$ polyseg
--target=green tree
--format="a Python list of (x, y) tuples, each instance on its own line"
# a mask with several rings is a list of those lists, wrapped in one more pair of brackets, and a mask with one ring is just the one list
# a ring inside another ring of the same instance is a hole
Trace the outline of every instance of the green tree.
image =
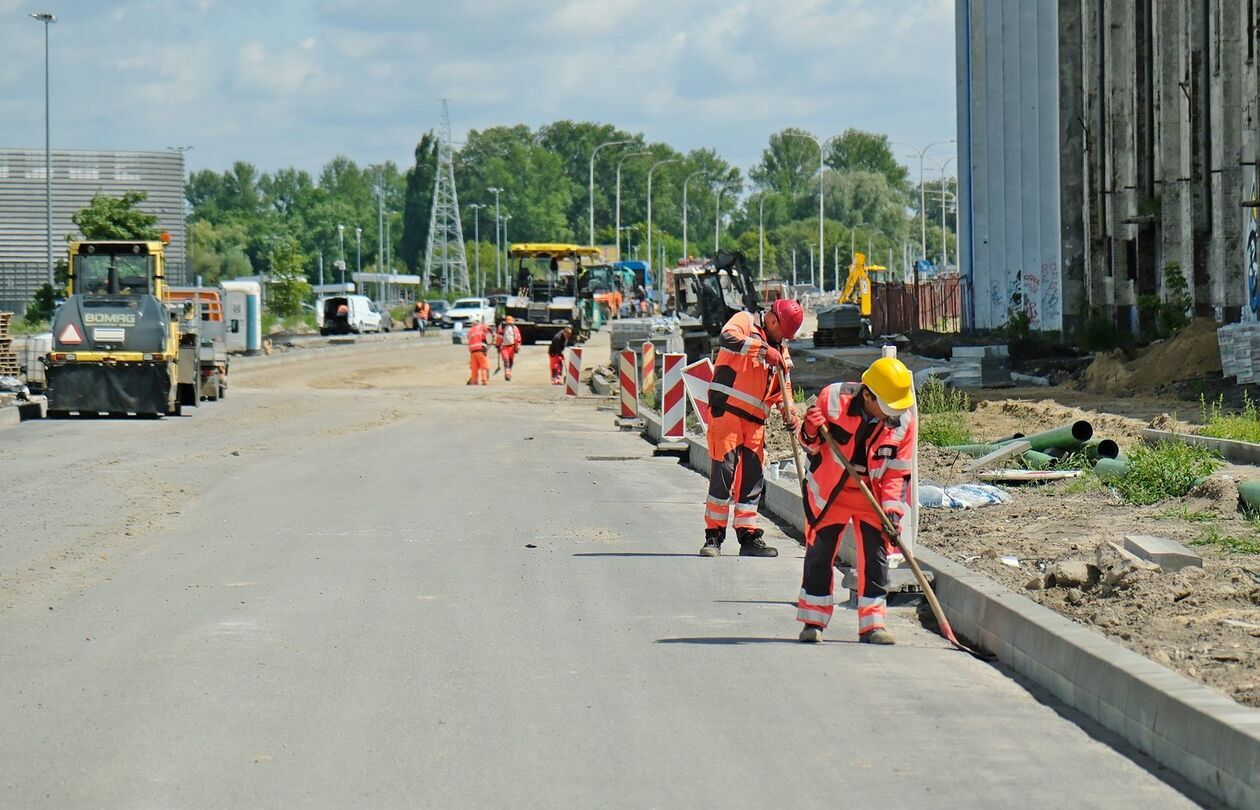
[(887, 135), (850, 128), (832, 142), (826, 161), (829, 167), (840, 172), (861, 172), (881, 174), (887, 178), (890, 187), (905, 194), (909, 190), (908, 169), (897, 161), (891, 149)]
[[(575, 239), (575, 230), (569, 225), (567, 215), (574, 194), (573, 185), (566, 176), (561, 158), (538, 144), (527, 126), (519, 125), (512, 127), (495, 127), (481, 131), (470, 131), (465, 146), (457, 155), (455, 168), (462, 206), (477, 203), (493, 206), (495, 196), (486, 190), (492, 187), (503, 188), (500, 198), (501, 212), (511, 217), (510, 241), (566, 242)], [(471, 217), (464, 217), (465, 239), (473, 234)]]
[(819, 162), (818, 146), (807, 137), (810, 133), (798, 128), (788, 128), (772, 135), (759, 163), (750, 170), (749, 175), (758, 190), (778, 192), (794, 199), (806, 193), (812, 178), (817, 174)]
[(420, 273), (423, 265), (423, 251), (426, 250), (430, 219), (438, 149), (438, 143), (432, 132), (427, 132), (418, 142), (414, 150), (415, 164), (406, 172), (404, 197), (402, 209), (402, 226), (398, 244), (397, 256), (412, 273)]
[(591, 154), (600, 144), (617, 141), (631, 141), (632, 143), (609, 147), (599, 152), (595, 165), (595, 179), (594, 198), (596, 222), (610, 235), (614, 212), (616, 167), (617, 159), (628, 152), (643, 150), (645, 143), (642, 134), (629, 133), (607, 124), (562, 120), (541, 127), (537, 134), (537, 143), (561, 159), (566, 177), (573, 188), (571, 202), (566, 214), (568, 226), (577, 236), (578, 241), (584, 243), (588, 240), (590, 200), (589, 189)]
[(298, 240), (291, 238), (284, 238), (276, 241), (270, 250), (270, 282), (268, 286), (268, 307), (272, 313), (282, 318), (291, 317), (301, 313), (301, 304), (310, 298), (311, 290), (306, 278), (304, 268), (305, 261)]
[(88, 240), (155, 240), (159, 236), (156, 226), (159, 216), (139, 210), (136, 206), (148, 198), (145, 192), (127, 191), (118, 198), (110, 197), (102, 193), (95, 194), (89, 205), (72, 215), (72, 221), (78, 229), (81, 238)]

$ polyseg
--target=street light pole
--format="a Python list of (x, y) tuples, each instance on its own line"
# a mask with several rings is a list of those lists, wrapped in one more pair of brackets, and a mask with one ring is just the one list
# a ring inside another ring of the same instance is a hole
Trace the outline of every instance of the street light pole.
[(813, 141), (818, 145), (820, 152), (819, 187), (819, 236), (818, 251), (820, 270), (820, 279), (825, 278), (824, 254), (824, 232), (825, 210), (824, 202), (825, 188), (825, 153), (826, 145), (835, 139), (838, 135), (821, 140), (812, 134), (804, 132), (786, 132), (784, 135), (807, 138)]
[(589, 210), (588, 214), (589, 224), (589, 244), (593, 247), (595, 243), (594, 226), (594, 169), (596, 156), (599, 150), (609, 146), (629, 144), (634, 142), (629, 140), (620, 140), (601, 143), (591, 153), (589, 171)]
[[(479, 211), (486, 206), (482, 204), (470, 204), (469, 207), (474, 212), (474, 233), (475, 255), (475, 268), (474, 272), (476, 276), (481, 277), (480, 258), (479, 221)], [(498, 287), (498, 280), (496, 277), (496, 284)]]
[[(920, 169), (919, 175), (920, 195), (921, 231), (921, 259), (926, 259), (926, 213), (925, 209), (926, 197), (924, 182), (924, 157), (930, 149), (936, 146), (957, 143), (952, 139), (930, 143), (921, 149), (912, 144), (904, 142), (890, 142), (890, 144), (907, 147), (918, 154)], [(916, 270), (916, 285), (917, 283), (917, 268)]]
[(764, 272), (764, 205), (765, 199), (769, 196), (773, 196), (778, 192), (771, 192), (769, 193), (763, 193), (759, 201), (759, 250), (758, 254), (759, 264), (759, 280), (764, 281), (765, 277)]
[(699, 170), (691, 174), (684, 180), (683, 191), (683, 233), (682, 256), (684, 260), (689, 257), (688, 242), (688, 215), (687, 192), (688, 184), (692, 178), (705, 174), (706, 170)]
[(720, 203), (723, 190), (723, 186), (719, 183), (715, 196), (715, 243), (714, 254), (716, 255), (720, 248), (720, 224), (721, 218)]
[[(647, 192), (647, 254), (649, 265), (653, 260), (655, 255), (652, 249), (652, 231), (653, 227), (652, 214), (652, 179), (654, 171), (660, 166), (666, 164), (679, 162), (679, 159), (666, 159), (655, 163), (650, 168), (648, 173)], [(658, 269), (663, 270), (663, 267)]]
[(344, 292), (345, 259), (344, 244), (344, 232), (345, 228), (344, 224), (338, 224), (339, 249), (340, 255), (339, 270), (340, 268), (340, 284), (343, 286), (341, 292)]
[(356, 227), (355, 231), (356, 235), (356, 274), (361, 274), (361, 240), (362, 228), (357, 226)]
[(495, 195), (495, 234), (496, 256), (495, 268), (496, 276), (496, 285), (501, 285), (502, 281), (501, 260), (501, 247), (499, 238), (500, 210), (500, 195), (504, 190), (501, 188), (492, 188), (486, 190)]
[(50, 92), (49, 69), (49, 25), (56, 22), (56, 15), (47, 12), (31, 13), (31, 17), (44, 24), (45, 28), (45, 157), (46, 225), (47, 275), (48, 286), (54, 286), (53, 242), (51, 208), (51, 161), (50, 138)]
[(633, 157), (651, 155), (650, 152), (641, 151), (624, 155), (619, 159), (617, 164), (616, 181), (615, 225), (618, 235), (618, 240), (616, 248), (616, 260), (621, 261), (620, 242), (620, 218), (621, 196), (621, 179), (622, 165), (626, 159)]

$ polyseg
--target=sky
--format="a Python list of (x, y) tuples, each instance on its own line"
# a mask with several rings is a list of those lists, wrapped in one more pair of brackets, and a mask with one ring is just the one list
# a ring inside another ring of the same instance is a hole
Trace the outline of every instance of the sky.
[[(122, 0), (0, 0), (0, 148), (44, 146), (43, 25), (27, 15), (40, 10), (57, 14), (50, 41), (52, 148), (143, 150), (189, 145), (188, 169), (224, 169), (241, 159), (267, 170), (293, 166), (314, 171), (339, 153), (365, 164), (390, 159), (407, 167), (419, 136), (439, 123), (442, 97), (449, 99), (454, 138), (495, 125), (539, 125), (561, 119), (606, 122), (685, 151), (706, 146), (744, 170), (757, 162), (771, 132), (793, 125), (827, 137), (854, 126), (920, 145), (956, 137), (952, 0)], [(918, 162), (899, 146), (897, 155), (917, 172)], [(952, 146), (932, 150), (941, 160), (952, 154)]]

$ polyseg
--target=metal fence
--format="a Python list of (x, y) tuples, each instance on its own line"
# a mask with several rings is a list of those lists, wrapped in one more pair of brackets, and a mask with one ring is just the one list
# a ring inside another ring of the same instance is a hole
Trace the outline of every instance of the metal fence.
[(917, 285), (917, 297), (915, 285), (902, 283), (881, 283), (872, 285), (872, 330), (875, 335), (905, 333), (918, 329), (942, 332), (961, 332), (963, 323), (964, 281), (958, 276), (946, 276), (922, 281)]

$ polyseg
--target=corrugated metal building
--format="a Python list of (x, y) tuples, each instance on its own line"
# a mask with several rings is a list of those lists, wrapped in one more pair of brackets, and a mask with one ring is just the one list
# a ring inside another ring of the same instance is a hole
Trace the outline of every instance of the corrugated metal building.
[[(139, 208), (159, 216), (158, 227), (170, 233), (168, 274), (177, 284), (184, 281), (185, 252), (183, 211), (184, 197), (184, 154), (175, 151), (143, 152), (56, 150), (52, 151), (52, 222), (55, 262), (64, 260), (66, 235), (76, 231), (70, 217), (85, 206), (97, 192), (117, 197), (126, 191), (143, 191), (149, 195)], [(0, 309), (22, 312), (34, 291), (46, 281), (45, 155), (43, 149), (0, 149)]]
[(1257, 208), (1245, 206), (1257, 197), (1257, 110), (1260, 69), (1256, 54), (1260, 14), (1257, 0), (957, 0), (961, 260), (974, 290), (968, 322), (979, 329), (1001, 326), (1012, 311), (1026, 311), (1035, 328), (1071, 330), (1087, 317), (1103, 318), (1140, 333), (1145, 325), (1139, 296), (1165, 297), (1164, 280), (1171, 266), (1188, 280), (1196, 313), (1227, 321), (1256, 317), (1260, 296), (1257, 286)]

